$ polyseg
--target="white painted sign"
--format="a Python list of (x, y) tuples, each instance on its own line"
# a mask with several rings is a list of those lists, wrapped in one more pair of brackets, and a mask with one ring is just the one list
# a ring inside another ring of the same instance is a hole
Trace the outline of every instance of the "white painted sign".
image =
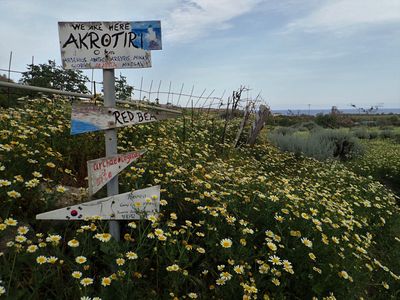
[(125, 153), (93, 160), (87, 162), (88, 175), (89, 185), (89, 196), (91, 196), (101, 189), (108, 182), (129, 165), (143, 155), (147, 150), (141, 150), (141, 151)]
[(135, 220), (152, 215), (158, 215), (160, 204), (160, 185), (151, 187), (104, 198), (83, 203), (59, 209), (36, 215), (36, 219), (47, 220), (82, 220), (86, 218), (99, 216), (104, 220)]
[(71, 127), (71, 135), (94, 131), (110, 129), (132, 125), (158, 121), (170, 118), (176, 117), (180, 114), (176, 114), (163, 111), (149, 111), (131, 110), (111, 108), (91, 105), (80, 105), (72, 104)]
[[(144, 47), (157, 49), (154, 45), (159, 42), (161, 45), (161, 29), (159, 25), (155, 32), (150, 26), (153, 40), (146, 43), (147, 35), (143, 35), (144, 27), (143, 24), (138, 28), (139, 32), (135, 29), (135, 22), (58, 22), (60, 45), (62, 62), (64, 69), (105, 69), (128, 68), (144, 68), (151, 67), (151, 52), (138, 47)], [(157, 30), (159, 27), (159, 33), (157, 36)], [(145, 37), (145, 42), (143, 42), (143, 36)]]

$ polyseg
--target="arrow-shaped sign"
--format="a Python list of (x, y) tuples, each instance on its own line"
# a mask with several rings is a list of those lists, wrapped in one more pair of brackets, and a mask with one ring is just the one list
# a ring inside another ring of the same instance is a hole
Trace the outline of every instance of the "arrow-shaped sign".
[(93, 217), (98, 216), (105, 220), (126, 220), (139, 219), (146, 216), (155, 215), (159, 212), (160, 198), (160, 186), (155, 186), (143, 189), (95, 200), (59, 209), (36, 215), (36, 219), (49, 220), (82, 220), (88, 217)]
[(71, 135), (94, 131), (110, 129), (120, 127), (151, 122), (177, 117), (179, 114), (163, 111), (152, 111), (130, 110), (112, 108), (90, 105), (81, 105), (72, 104), (71, 127)]
[(135, 161), (144, 154), (147, 150), (141, 150), (141, 151), (125, 153), (93, 160), (87, 162), (88, 175), (89, 185), (89, 196), (91, 196), (101, 189), (105, 185), (113, 178), (130, 164)]

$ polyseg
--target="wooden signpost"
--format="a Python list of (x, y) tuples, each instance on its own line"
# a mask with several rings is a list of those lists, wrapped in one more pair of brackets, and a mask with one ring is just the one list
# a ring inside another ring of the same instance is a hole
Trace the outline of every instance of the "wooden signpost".
[(92, 105), (72, 104), (71, 127), (71, 133), (72, 135), (95, 131), (110, 129), (132, 125), (153, 122), (175, 117), (178, 115), (169, 112), (161, 111), (146, 111), (136, 110), (118, 109), (111, 107), (104, 107)]
[(147, 150), (142, 150), (140, 151), (127, 153), (88, 161), (87, 164), (89, 187), (89, 198), (98, 191), (105, 185), (113, 178), (130, 164), (135, 161), (144, 154)]
[(156, 215), (159, 211), (160, 203), (160, 186), (154, 186), (148, 188), (111, 196), (59, 209), (36, 215), (36, 219), (45, 220), (83, 220), (86, 218), (95, 217), (99, 217), (103, 220), (126, 220), (139, 219), (144, 216)]
[(130, 110), (117, 109), (115, 95), (115, 68), (140, 68), (151, 67), (151, 54), (149, 50), (161, 50), (161, 26), (160, 21), (124, 22), (59, 22), (59, 31), (61, 55), (63, 66), (67, 69), (103, 69), (103, 79), (104, 107), (89, 105), (72, 105), (71, 130), (71, 135), (100, 130), (105, 130), (105, 143), (106, 157), (88, 162), (89, 194), (93, 194), (107, 183), (107, 197), (37, 215), (37, 219), (79, 220), (88, 217), (99, 216), (104, 219), (110, 220), (109, 225), (110, 233), (116, 240), (120, 240), (120, 230), (117, 220), (125, 220), (138, 219), (145, 214), (156, 214), (159, 210), (160, 186), (152, 187), (122, 194), (118, 194), (118, 173), (133, 161), (143, 154), (143, 152), (133, 152), (117, 155), (117, 128), (132, 125), (157, 121), (177, 116), (178, 115), (170, 112)]

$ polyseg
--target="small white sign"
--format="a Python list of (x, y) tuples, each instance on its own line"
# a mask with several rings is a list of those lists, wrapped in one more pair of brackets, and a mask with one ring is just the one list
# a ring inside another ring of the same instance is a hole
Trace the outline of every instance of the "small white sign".
[[(151, 67), (151, 52), (138, 47), (144, 42), (138, 43), (139, 36), (135, 31), (134, 22), (58, 22), (60, 44), (62, 64), (65, 69), (106, 69), (129, 68), (144, 68)], [(140, 38), (143, 39), (143, 34)]]
[(140, 150), (142, 151), (131, 152), (93, 160), (87, 162), (88, 175), (89, 187), (89, 196), (91, 196), (101, 189), (105, 185), (113, 178), (130, 164), (135, 161), (144, 154), (147, 150)]
[(99, 217), (104, 220), (137, 220), (152, 215), (158, 215), (160, 204), (160, 185), (112, 196), (75, 205), (59, 209), (36, 215), (36, 219), (47, 220), (81, 220), (92, 217)]

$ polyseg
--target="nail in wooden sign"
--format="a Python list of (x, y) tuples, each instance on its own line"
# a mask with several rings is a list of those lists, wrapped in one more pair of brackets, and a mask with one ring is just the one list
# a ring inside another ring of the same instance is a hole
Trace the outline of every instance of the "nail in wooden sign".
[(83, 220), (86, 218), (95, 217), (99, 217), (104, 220), (137, 220), (152, 215), (158, 215), (160, 204), (160, 186), (152, 186), (152, 187), (125, 193), (91, 201), (59, 209), (36, 215), (36, 219), (47, 220)]
[(143, 155), (147, 150), (140, 150), (140, 151), (125, 153), (93, 160), (87, 162), (88, 175), (89, 187), (89, 196), (91, 196), (101, 189), (108, 182), (129, 165)]
[(178, 114), (162, 111), (152, 111), (130, 110), (103, 107), (92, 105), (72, 104), (71, 127), (71, 135), (102, 130), (104, 130), (133, 125), (152, 122), (177, 117)]

